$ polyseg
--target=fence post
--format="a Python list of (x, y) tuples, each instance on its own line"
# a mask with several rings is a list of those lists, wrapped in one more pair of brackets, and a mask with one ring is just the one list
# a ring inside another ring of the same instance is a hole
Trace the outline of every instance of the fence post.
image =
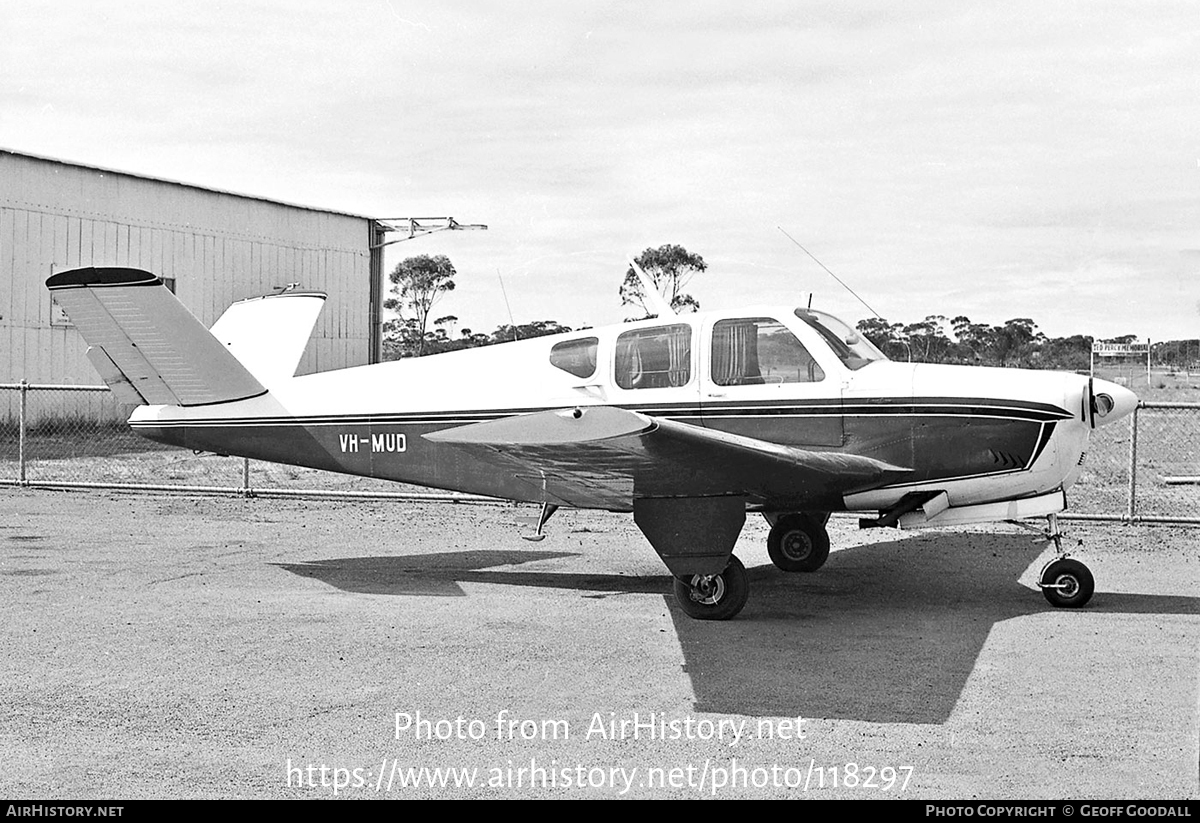
[(243, 478), (242, 497), (251, 497), (250, 481), (249, 458), (243, 458)]
[(1140, 403), (1134, 409), (1130, 418), (1130, 427), (1129, 470), (1128, 509), (1127, 516), (1130, 523), (1135, 522), (1136, 514), (1136, 483), (1138, 423)]
[(19, 385), (19, 445), (18, 449), (19, 477), (19, 485), (26, 485), (26, 461), (25, 452), (26, 430), (27, 396), (29, 384), (23, 378)]

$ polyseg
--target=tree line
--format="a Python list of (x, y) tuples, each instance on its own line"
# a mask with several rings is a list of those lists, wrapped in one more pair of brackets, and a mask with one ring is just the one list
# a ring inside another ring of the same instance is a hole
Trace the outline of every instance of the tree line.
[[(1133, 334), (1098, 339), (1085, 334), (1054, 338), (1041, 333), (1032, 318), (1013, 318), (998, 326), (972, 322), (967, 316), (957, 316), (951, 319), (941, 315), (931, 315), (916, 323), (893, 323), (881, 318), (870, 318), (856, 324), (859, 331), (893, 360), (1087, 372), (1091, 366), (1093, 342), (1124, 343), (1136, 342), (1139, 338)], [(1158, 342), (1151, 345), (1151, 363), (1177, 369), (1196, 368), (1200, 363), (1200, 339)]]
[(459, 318), (451, 314), (433, 319), (433, 309), (445, 294), (455, 289), (456, 269), (445, 255), (420, 255), (404, 259), (389, 275), (392, 296), (384, 302), (384, 310), (395, 312), (397, 316), (383, 323), (383, 359), (388, 360), (421, 356), (571, 331), (570, 327), (548, 320), (516, 325), (503, 324), (490, 333), (481, 333), (468, 328), (457, 329)]
[[(902, 361), (1084, 371), (1089, 369), (1093, 340), (1090, 336), (1078, 335), (1062, 338), (1051, 338), (1040, 332), (1032, 318), (1015, 318), (996, 326), (973, 322), (964, 315), (949, 319), (941, 315), (931, 315), (916, 323), (893, 323), (881, 318), (866, 319), (857, 324), (857, 329), (891, 359)], [(1133, 334), (1118, 339), (1124, 343), (1137, 339)]]
[[(904, 361), (1079, 371), (1088, 371), (1094, 338), (1085, 334), (1053, 339), (1040, 331), (1032, 318), (1013, 318), (1000, 325), (973, 322), (966, 316), (931, 315), (915, 323), (892, 323), (880, 317), (858, 322), (858, 330), (892, 360)], [(459, 318), (452, 315), (435, 317), (434, 308), (445, 294), (454, 290), (456, 270), (446, 255), (421, 255), (404, 259), (389, 275), (392, 295), (383, 306), (397, 315), (384, 323), (384, 360), (419, 356), (572, 331), (571, 327), (550, 319), (515, 325), (503, 324), (488, 334), (459, 326)], [(698, 311), (700, 302), (684, 291), (692, 277), (708, 269), (703, 257), (675, 244), (646, 249), (635, 260), (676, 311)], [(1197, 368), (1200, 364), (1200, 339), (1166, 341), (1152, 345), (1152, 362), (1170, 368)], [(618, 292), (622, 303), (642, 312), (639, 318), (650, 317), (641, 281), (630, 265)], [(1139, 339), (1134, 334), (1103, 338), (1103, 342), (1129, 343)]]

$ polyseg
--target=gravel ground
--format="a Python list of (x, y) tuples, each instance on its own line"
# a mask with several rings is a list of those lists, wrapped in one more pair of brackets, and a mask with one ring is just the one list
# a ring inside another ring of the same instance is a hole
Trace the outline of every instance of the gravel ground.
[[(0, 612), (3, 616), (0, 795), (16, 798), (309, 797), (336, 797), (634, 797), (1198, 798), (1200, 567), (1196, 529), (1069, 524), (1071, 540), (1096, 574), (1098, 592), (1086, 610), (1054, 611), (1031, 586), (1045, 558), (1043, 542), (1010, 527), (932, 532), (858, 531), (850, 519), (831, 522), (835, 552), (816, 575), (784, 575), (768, 563), (762, 519), (751, 517), (737, 549), (752, 577), (751, 601), (736, 621), (692, 622), (675, 607), (665, 571), (628, 516), (566, 511), (552, 519), (542, 544), (520, 540), (512, 507), (221, 499), (7, 489), (0, 493)], [(430, 786), (423, 769), (450, 769), (476, 785)]]

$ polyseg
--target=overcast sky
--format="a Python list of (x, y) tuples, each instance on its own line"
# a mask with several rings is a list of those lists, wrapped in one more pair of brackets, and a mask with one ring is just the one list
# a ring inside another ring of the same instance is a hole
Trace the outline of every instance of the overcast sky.
[(1157, 340), (1200, 336), (1200, 12), (1196, 4), (1007, 2), (985, 10), (965, 3), (430, 2), (90, 2), (0, 0), (0, 147), (377, 217), (441, 214), (490, 225), (487, 232), (445, 233), (391, 247), (387, 268), (412, 254), (448, 254), (458, 270), (458, 290), (435, 309), (483, 332), (508, 321), (497, 272), (502, 273), (515, 319), (598, 325), (624, 318), (617, 293), (629, 255), (670, 242), (684, 245), (710, 264), (690, 288), (704, 308), (806, 300), (856, 321), (869, 313), (778, 230), (783, 227), (891, 322), (961, 314), (988, 324), (1029, 316), (1050, 336), (1135, 334)]

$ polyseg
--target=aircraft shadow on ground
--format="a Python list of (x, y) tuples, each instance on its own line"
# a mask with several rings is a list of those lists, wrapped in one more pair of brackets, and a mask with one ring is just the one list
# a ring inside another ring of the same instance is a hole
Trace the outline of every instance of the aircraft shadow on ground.
[(614, 593), (660, 593), (669, 589), (670, 579), (661, 575), (639, 576), (522, 571), (497, 568), (544, 560), (574, 557), (579, 553), (544, 551), (490, 551), (482, 550), (381, 557), (342, 558), (291, 564), (274, 564), (294, 574), (315, 578), (344, 591), (363, 594), (459, 597), (466, 596), (462, 583), (480, 583)]
[[(1056, 611), (1039, 593), (1017, 582), (1046, 546), (1023, 536), (940, 533), (835, 552), (819, 573), (787, 576), (768, 566), (751, 569), (752, 598), (738, 620), (719, 626), (693, 621), (672, 603), (672, 613), (697, 698), (697, 709), (721, 713), (851, 719), (871, 722), (937, 724), (948, 721), (994, 624), (1013, 618)], [(1200, 614), (1200, 598), (1105, 593), (1101, 579), (1099, 591), (1084, 612), (1183, 614)]]
[[(940, 724), (949, 718), (994, 624), (1013, 618), (1054, 611), (1038, 592), (1020, 585), (1017, 580), (1045, 547), (1023, 536), (942, 534), (837, 551), (816, 574), (784, 574), (768, 564), (750, 569), (751, 597), (744, 611), (732, 622), (707, 622), (688, 619), (670, 595), (666, 596), (696, 696), (696, 710), (756, 716), (794, 716), (874, 722)], [(465, 596), (461, 583), (487, 583), (596, 592), (662, 594), (671, 588), (667, 575), (635, 576), (524, 571), (496, 568), (571, 556), (575, 553), (535, 551), (470, 551), (390, 557), (357, 557), (278, 565), (287, 570), (354, 593), (420, 596)], [(1084, 612), (1154, 614), (1200, 614), (1200, 598), (1106, 593), (1101, 579), (1098, 592)]]

